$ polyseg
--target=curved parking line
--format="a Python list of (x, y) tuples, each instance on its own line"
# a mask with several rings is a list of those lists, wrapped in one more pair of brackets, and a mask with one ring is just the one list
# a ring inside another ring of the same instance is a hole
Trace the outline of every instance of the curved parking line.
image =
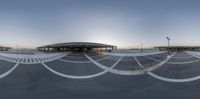
[[(173, 60), (173, 58), (175, 59), (179, 59), (192, 58), (196, 58), (193, 56), (188, 56), (186, 57), (171, 57)], [(162, 56), (154, 55), (152, 56), (163, 58), (167, 57), (167, 54), (166, 56)]]
[[(200, 79), (200, 75), (198, 76), (193, 77), (189, 78), (181, 79), (176, 79), (164, 77), (158, 75), (153, 73), (149, 70), (144, 68), (144, 66), (136, 59), (138, 58), (135, 58), (139, 66), (141, 66), (147, 73), (149, 75), (152, 77), (153, 77), (159, 80), (173, 83), (178, 83), (185, 82), (189, 82), (193, 81), (198, 80)], [(163, 64), (165, 64), (164, 62)]]
[(161, 62), (163, 60), (159, 60), (148, 56), (143, 56), (149, 59), (154, 61)]
[[(76, 64), (83, 63), (93, 63), (90, 61), (73, 61), (59, 58), (58, 60), (57, 58), (57, 60), (69, 63), (78, 63)], [(112, 57), (115, 57), (113, 56), (107, 56), (109, 57), (100, 58), (102, 59), (98, 59), (95, 61), (100, 61), (108, 59)], [(85, 58), (86, 58), (86, 57), (85, 56)]]
[(188, 54), (199, 59), (200, 57), (197, 53), (193, 52), (185, 52)]
[(110, 69), (109, 68), (109, 67), (101, 64), (91, 58), (87, 55), (85, 54), (86, 57), (93, 63), (100, 68), (105, 69), (103, 70), (108, 70), (109, 69), (109, 72), (114, 74), (123, 75), (140, 75), (145, 73), (145, 71), (144, 70), (140, 70), (128, 71), (113, 69), (115, 68)]
[[(132, 75), (140, 75), (145, 74), (146, 71), (142, 70), (127, 71), (114, 69), (110, 69), (109, 73), (110, 72), (114, 74), (123, 75), (127, 76), (127, 75), (131, 76)], [(147, 69), (147, 70), (152, 71), (158, 68), (164, 64), (164, 63), (170, 59), (171, 56), (172, 58), (174, 54), (175, 56), (176, 52), (175, 52), (170, 56), (168, 57), (170, 58), (168, 58), (165, 60), (155, 65), (148, 68)], [(109, 67), (106, 66), (101, 64), (89, 57), (89, 56), (85, 54), (86, 57), (93, 63), (99, 67), (105, 70), (107, 70)], [(135, 56), (134, 58), (136, 59)]]
[(166, 64), (174, 64), (178, 65), (183, 64), (189, 64), (197, 62), (199, 62), (200, 60), (195, 60), (193, 61), (180, 62), (166, 62)]
[(14, 65), (11, 69), (4, 73), (0, 75), (0, 79), (7, 76), (8, 75), (12, 72), (18, 67), (19, 63), (18, 63)]
[[(161, 58), (165, 58), (169, 55), (165, 54), (167, 55), (151, 55), (153, 56)], [(150, 55), (145, 55), (148, 56)]]
[(84, 58), (86, 57), (82, 57), (74, 56), (67, 56), (65, 57), (72, 58)]
[(107, 55), (116, 56), (123, 57), (127, 57), (140, 56), (152, 55), (163, 54), (161, 53), (166, 53), (166, 51), (162, 51), (164, 52), (157, 52), (143, 53), (103, 53), (101, 54)]
[(153, 77), (160, 80), (168, 82), (178, 83), (183, 82), (189, 82), (193, 81), (198, 80), (200, 79), (200, 75), (195, 77), (188, 78), (182, 79), (175, 79), (163, 77), (155, 74), (151, 72), (148, 72), (146, 73)]
[(181, 57), (175, 56), (177, 57), (171, 57), (173, 58), (177, 58), (177, 59), (181, 58), (179, 59), (184, 58), (196, 58), (192, 55), (191, 55), (184, 51), (185, 53), (189, 55), (190, 56), (185, 57)]
[(95, 61), (100, 61), (108, 59), (113, 57), (115, 56), (107, 56), (109, 57), (100, 58), (102, 59), (98, 59)]
[[(199, 62), (200, 60), (193, 60), (193, 61), (179, 62), (164, 62), (167, 64), (177, 64), (175, 65), (184, 64), (189, 64), (197, 62)], [(163, 61), (147, 56), (144, 56), (147, 58), (154, 61), (161, 62)], [(172, 56), (171, 58), (173, 58)]]
[[(161, 62), (157, 64), (148, 68), (146, 68), (146, 70), (151, 71), (155, 70), (162, 66), (172, 57), (177, 53), (175, 52), (173, 53), (164, 60), (163, 61), (159, 61)], [(139, 66), (143, 68), (141, 63), (138, 61), (136, 57), (134, 57), (134, 58), (138, 64)]]
[(56, 71), (49, 67), (44, 63), (41, 63), (44, 67), (53, 73), (59, 76), (67, 78), (76, 79), (85, 79), (97, 77), (102, 75), (106, 73), (116, 66), (116, 65), (121, 61), (122, 57), (120, 59), (109, 68), (101, 72), (95, 74), (83, 76), (76, 76), (64, 74)]
[[(74, 58), (86, 58), (84, 56), (80, 57), (82, 56), (67, 56), (65, 57)], [(103, 54), (99, 55), (90, 56), (94, 58), (99, 57), (106, 56)], [(97, 52), (97, 54), (98, 54), (98, 53)]]
[(56, 59), (63, 62), (72, 63), (80, 64), (83, 63), (91, 63), (91, 61), (74, 61), (63, 59)]
[[(102, 57), (103, 56), (107, 56), (103, 54), (99, 54), (101, 55), (90, 55), (90, 57), (95, 58)], [(111, 55), (106, 55), (109, 56)], [(98, 53), (97, 52), (97, 54), (98, 54)]]
[(189, 56), (185, 57), (171, 57), (174, 58), (178, 58), (176, 59), (181, 58), (179, 59), (184, 58), (194, 58), (194, 56)]

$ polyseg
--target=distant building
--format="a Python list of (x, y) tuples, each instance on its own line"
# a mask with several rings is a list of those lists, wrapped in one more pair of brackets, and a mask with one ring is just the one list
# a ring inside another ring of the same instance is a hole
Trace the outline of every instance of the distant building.
[(9, 47), (0, 46), (0, 51), (7, 51), (13, 48)]
[(40, 51), (56, 51), (54, 52), (63, 51), (109, 51), (116, 50), (117, 48), (117, 46), (105, 44), (98, 43), (84, 42), (70, 42), (66, 43), (60, 43), (48, 45), (38, 47), (36, 48)]
[(175, 51), (200, 51), (200, 46), (168, 46), (170, 47), (166, 46), (160, 46), (156, 47), (153, 47), (160, 50), (161, 51), (168, 51), (166, 50)]

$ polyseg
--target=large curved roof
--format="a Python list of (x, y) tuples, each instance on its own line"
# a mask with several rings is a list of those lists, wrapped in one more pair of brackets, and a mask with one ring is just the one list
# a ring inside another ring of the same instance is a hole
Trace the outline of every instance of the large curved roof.
[(6, 48), (11, 49), (12, 47), (0, 46), (0, 48)]
[(111, 45), (98, 43), (86, 42), (69, 42), (65, 43), (59, 43), (48, 45), (42, 46), (37, 48), (46, 47), (51, 47), (49, 48), (58, 47), (86, 47), (90, 48), (90, 47), (94, 48), (107, 47), (117, 47), (113, 45)]

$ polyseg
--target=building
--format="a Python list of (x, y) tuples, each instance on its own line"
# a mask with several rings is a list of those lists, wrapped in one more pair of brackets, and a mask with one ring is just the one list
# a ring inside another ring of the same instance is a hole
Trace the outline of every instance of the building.
[(7, 51), (13, 48), (9, 47), (0, 46), (0, 51)]
[(173, 51), (200, 51), (200, 46), (168, 46), (170, 47), (166, 46), (160, 46), (156, 47), (153, 47), (160, 50), (161, 51), (168, 51), (166, 50)]
[(117, 46), (105, 44), (98, 43), (84, 42), (70, 42), (66, 43), (60, 43), (48, 45), (38, 47), (36, 48), (40, 51), (49, 51), (47, 52), (52, 51), (58, 52), (61, 51), (107, 51), (116, 50), (117, 48)]

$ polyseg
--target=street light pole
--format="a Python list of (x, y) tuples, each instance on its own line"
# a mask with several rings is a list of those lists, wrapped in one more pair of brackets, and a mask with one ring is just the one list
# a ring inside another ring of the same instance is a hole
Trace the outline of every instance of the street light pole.
[(19, 53), (18, 48), (18, 46), (20, 45), (16, 44), (16, 53), (18, 54)]
[(168, 54), (169, 56), (169, 52), (170, 40), (172, 40), (168, 37), (165, 38), (168, 40)]
[(143, 50), (143, 46), (142, 48), (143, 44), (141, 42), (140, 46), (141, 44), (141, 53)]

